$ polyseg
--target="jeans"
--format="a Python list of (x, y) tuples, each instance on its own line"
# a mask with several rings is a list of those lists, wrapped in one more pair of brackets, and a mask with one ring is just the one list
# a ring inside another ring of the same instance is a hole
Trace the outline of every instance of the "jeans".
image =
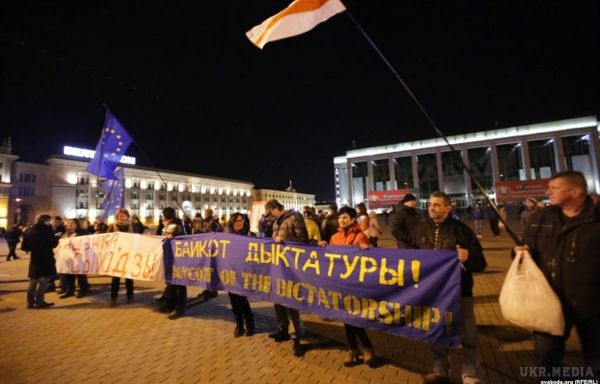
[[(461, 346), (462, 350), (461, 357), (461, 368), (462, 382), (466, 384), (484, 383), (479, 377), (477, 369), (479, 361), (479, 352), (477, 344), (477, 327), (475, 321), (473, 297), (462, 297), (460, 304), (460, 324)], [(440, 376), (448, 377), (450, 365), (448, 357), (450, 349), (433, 345), (431, 348), (433, 356), (433, 372)]]
[(48, 282), (50, 278), (49, 276), (44, 276), (46, 277), (32, 278), (30, 280), (29, 287), (27, 293), (27, 301), (29, 306), (38, 306), (44, 304), (44, 297), (46, 290)]

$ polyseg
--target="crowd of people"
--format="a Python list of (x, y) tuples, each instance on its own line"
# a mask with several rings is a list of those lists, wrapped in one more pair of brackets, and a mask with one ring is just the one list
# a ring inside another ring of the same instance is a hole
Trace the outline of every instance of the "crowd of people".
[[(518, 246), (528, 248), (562, 302), (567, 323), (564, 335), (560, 337), (539, 333), (533, 335), (538, 366), (548, 367), (559, 366), (565, 353), (564, 345), (572, 327), (577, 327), (586, 364), (592, 368), (597, 378), (600, 373), (600, 313), (594, 299), (600, 295), (600, 286), (595, 280), (600, 270), (600, 259), (591, 251), (600, 247), (600, 205), (587, 194), (585, 178), (578, 172), (568, 171), (553, 175), (548, 188), (549, 206), (542, 206), (533, 198), (527, 199), (520, 214), (524, 242)], [(413, 194), (406, 194), (391, 214), (390, 231), (400, 249), (455, 249), (461, 266), (461, 295), (460, 302), (461, 372), (463, 383), (480, 383), (481, 379), (478, 367), (479, 357), (473, 298), (473, 273), (483, 272), (487, 265), (480, 241), (483, 219), (490, 219), (490, 229), (493, 235), (499, 234), (498, 219), (504, 212), (476, 203), (468, 212), (474, 229), (454, 214), (456, 210), (449, 196), (442, 192), (434, 192), (428, 197), (426, 210), (422, 212), (417, 208), (418, 200)], [(259, 221), (259, 234), (251, 233), (248, 215), (236, 212), (225, 223), (214, 217), (210, 209), (192, 219), (177, 219), (174, 208), (165, 208), (157, 234), (171, 238), (190, 233), (226, 232), (243, 236), (258, 236), (271, 238), (276, 242), (293, 242), (309, 244), (355, 246), (364, 249), (377, 246), (382, 232), (376, 212), (369, 212), (363, 202), (353, 208), (331, 205), (327, 211), (320, 214), (308, 206), (300, 212), (285, 208), (279, 201), (272, 199), (265, 203), (265, 211)], [(43, 308), (53, 305), (43, 299), (47, 284), (52, 291), (56, 273), (52, 251), (60, 238), (113, 231), (142, 233), (146, 230), (142, 223), (134, 220), (124, 208), (117, 212), (115, 222), (109, 226), (100, 222), (83, 224), (77, 219), (68, 219), (64, 226), (59, 217), (39, 215), (34, 225), (23, 233), (22, 249), (31, 253), (29, 273), (30, 284), (27, 294), (28, 308)], [(297, 357), (306, 353), (301, 343), (301, 317), (298, 310), (275, 303), (274, 310), (278, 327), (268, 336), (276, 342), (292, 340), (292, 353)], [(365, 329), (344, 323), (348, 353), (343, 365), (352, 366), (362, 362), (371, 365), (376, 360), (375, 349)], [(247, 297), (228, 293), (235, 322), (234, 337), (255, 335), (254, 315)], [(159, 301), (159, 311), (167, 313), (172, 320), (185, 316), (187, 288), (168, 283)], [(449, 350), (432, 345), (432, 371), (423, 377), (423, 383), (449, 383)], [(83, 297), (91, 293), (86, 275), (60, 275), (62, 297), (74, 296), (76, 280), (79, 286), (77, 297)], [(120, 278), (114, 277), (111, 284), (111, 306), (117, 305)], [(126, 279), (127, 304), (133, 301), (134, 287), (133, 280)], [(206, 291), (201, 293), (208, 299), (216, 296), (216, 292)], [(9, 257), (15, 257), (15, 246), (9, 244)]]

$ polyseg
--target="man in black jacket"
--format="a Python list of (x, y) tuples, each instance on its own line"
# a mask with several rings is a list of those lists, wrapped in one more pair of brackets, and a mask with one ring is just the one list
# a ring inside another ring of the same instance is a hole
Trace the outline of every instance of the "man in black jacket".
[(600, 274), (600, 258), (597, 253), (600, 248), (600, 207), (587, 196), (587, 184), (583, 174), (575, 171), (566, 171), (555, 174), (551, 179), (546, 193), (550, 200), (551, 205), (532, 214), (524, 233), (524, 243), (561, 301), (566, 323), (564, 335), (558, 336), (537, 332), (533, 334), (537, 364), (547, 368), (560, 366), (565, 353), (565, 343), (573, 326), (577, 329), (586, 366), (592, 368), (595, 379), (600, 378), (600, 306), (598, 302), (600, 295), (600, 285), (598, 281)]
[[(417, 226), (413, 242), (415, 247), (421, 249), (449, 249), (456, 250), (461, 264), (462, 273), (461, 278), (460, 329), (462, 350), (461, 363), (462, 382), (466, 384), (480, 383), (477, 366), (479, 358), (479, 353), (477, 345), (477, 327), (475, 321), (473, 298), (472, 290), (473, 286), (472, 272), (482, 272), (487, 265), (478, 239), (469, 226), (449, 216), (453, 208), (450, 198), (444, 192), (435, 192), (429, 197), (428, 210), (429, 218)], [(449, 383), (449, 372), (448, 349), (432, 345), (433, 365), (433, 371), (423, 377), (423, 383)]]
[(397, 242), (398, 248), (412, 248), (412, 240), (417, 226), (421, 220), (419, 212), (415, 208), (417, 204), (416, 197), (409, 193), (404, 196), (398, 205), (396, 210), (392, 215), (390, 227), (391, 232)]
[(54, 236), (53, 231), (50, 225), (51, 216), (44, 214), (38, 216), (36, 220), (36, 224), (28, 231), (24, 235), (22, 246), (22, 250), (31, 252), (28, 276), (30, 278), (30, 282), (27, 294), (28, 308), (30, 309), (35, 308), (39, 309), (48, 307), (54, 304), (45, 302), (44, 297), (47, 285), (51, 277), (57, 274), (53, 250), (58, 244), (58, 238)]

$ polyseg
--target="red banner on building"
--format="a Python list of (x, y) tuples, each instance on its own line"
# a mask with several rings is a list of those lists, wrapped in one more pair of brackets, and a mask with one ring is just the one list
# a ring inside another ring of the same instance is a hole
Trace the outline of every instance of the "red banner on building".
[(410, 189), (397, 189), (399, 190), (375, 191), (368, 191), (368, 197), (369, 209), (374, 209), (381, 208), (385, 209), (389, 208), (394, 205), (398, 204), (403, 197), (407, 194), (410, 193)]
[(516, 181), (510, 181), (496, 182), (495, 186), (496, 194), (496, 200), (499, 202), (514, 202), (523, 201), (530, 197), (540, 199), (546, 196), (546, 192), (548, 185), (549, 179), (540, 179), (536, 180)]

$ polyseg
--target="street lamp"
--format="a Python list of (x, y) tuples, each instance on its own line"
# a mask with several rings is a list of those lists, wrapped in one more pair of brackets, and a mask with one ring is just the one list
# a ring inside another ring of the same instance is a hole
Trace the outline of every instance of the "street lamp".
[(21, 209), (19, 204), (22, 199), (18, 198), (15, 199), (15, 200), (17, 204), (15, 209), (16, 219), (16, 224), (20, 224), (20, 219), (21, 221), (20, 215)]

